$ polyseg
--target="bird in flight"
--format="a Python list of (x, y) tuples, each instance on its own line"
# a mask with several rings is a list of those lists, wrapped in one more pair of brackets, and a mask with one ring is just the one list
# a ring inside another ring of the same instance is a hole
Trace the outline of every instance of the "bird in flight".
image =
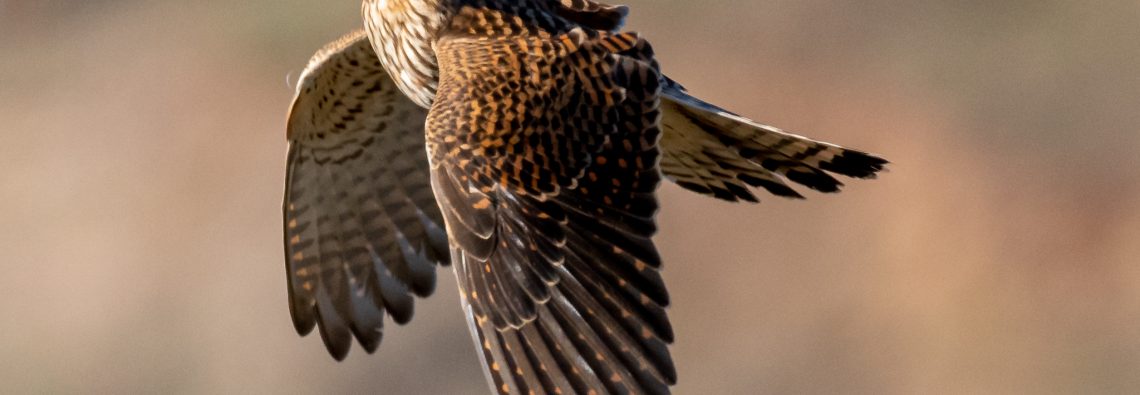
[(515, 394), (568, 393), (668, 393), (678, 377), (668, 347), (675, 338), (666, 311), (670, 299), (660, 272), (662, 261), (653, 242), (658, 201), (655, 193), (662, 180), (723, 200), (757, 202), (757, 188), (780, 197), (802, 198), (794, 183), (819, 192), (837, 192), (842, 185), (835, 175), (870, 179), (888, 163), (879, 157), (785, 132), (745, 119), (690, 95), (680, 84), (663, 75), (650, 45), (642, 35), (620, 30), (629, 9), (585, 0), (364, 0), (364, 27), (320, 49), (301, 76), (287, 124), (288, 162), (283, 212), (290, 310), (296, 330), (306, 336), (315, 326), (331, 355), (341, 361), (355, 339), (370, 354), (379, 347), (386, 315), (400, 325), (412, 320), (414, 299), (433, 293), (437, 264), (454, 268), (470, 328), (493, 392)]

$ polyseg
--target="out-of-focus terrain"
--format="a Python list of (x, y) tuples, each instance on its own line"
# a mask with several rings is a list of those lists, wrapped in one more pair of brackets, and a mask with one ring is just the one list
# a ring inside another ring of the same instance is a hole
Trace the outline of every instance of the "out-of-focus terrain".
[[(1134, 393), (1140, 386), (1140, 67), (1140, 1), (733, 1), (633, 0), (629, 26), (652, 39), (666, 71), (694, 92), (741, 114), (806, 135), (879, 153), (895, 162), (879, 181), (852, 182), (844, 194), (794, 201), (766, 198), (761, 205), (728, 204), (664, 186), (659, 238), (671, 292), (680, 394), (827, 393), (963, 394)], [(420, 303), (410, 326), (389, 328), (379, 354), (368, 357), (357, 347), (345, 363), (332, 362), (317, 337), (297, 338), (288, 317), (280, 231), (280, 202), (284, 170), (284, 115), (293, 93), (289, 85), (316, 48), (360, 24), (355, 1), (246, 0), (242, 1), (0, 0), (0, 380), (6, 393), (303, 393), (483, 394), (487, 391), (459, 309), (450, 269), (442, 270), (437, 295)]]

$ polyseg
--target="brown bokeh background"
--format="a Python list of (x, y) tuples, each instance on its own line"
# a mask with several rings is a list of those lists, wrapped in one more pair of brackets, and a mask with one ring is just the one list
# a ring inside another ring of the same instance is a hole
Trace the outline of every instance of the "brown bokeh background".
[[(728, 204), (664, 186), (659, 238), (671, 291), (680, 394), (824, 393), (961, 394), (1135, 393), (1140, 390), (1140, 78), (1140, 1), (1027, 1), (628, 0), (634, 11), (629, 26), (651, 37), (667, 72), (701, 96), (753, 118), (803, 134), (883, 154), (895, 163), (875, 182), (853, 182), (844, 194), (791, 201), (769, 198), (759, 205)], [(280, 204), (286, 147), (283, 126), (293, 80), (317, 47), (360, 24), (355, 1), (247, 0), (240, 1), (0, 0), (0, 298), (0, 380), (6, 393), (303, 393), (482, 394), (487, 392), (457, 301), (450, 269), (441, 272), (437, 295), (417, 304), (417, 317), (409, 326), (389, 328), (379, 354), (367, 356), (357, 348), (343, 364), (331, 361), (317, 337), (297, 338), (288, 319), (281, 239)]]

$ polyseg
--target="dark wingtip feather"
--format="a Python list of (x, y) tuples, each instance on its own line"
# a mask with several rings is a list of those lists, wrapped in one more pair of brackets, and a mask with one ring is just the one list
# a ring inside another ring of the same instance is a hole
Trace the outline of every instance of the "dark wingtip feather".
[(682, 180), (679, 180), (674, 182), (679, 186), (685, 189), (702, 194), (709, 195), (713, 195), (712, 190), (702, 185)]
[(873, 178), (875, 174), (883, 170), (890, 161), (864, 152), (853, 150), (845, 150), (842, 154), (837, 156), (828, 162), (821, 163), (819, 168), (829, 171), (851, 177), (864, 179)]
[(795, 199), (803, 199), (805, 197), (790, 187), (781, 183), (770, 180), (754, 177), (747, 174), (741, 174), (736, 177), (746, 183), (753, 186), (761, 187), (773, 194), (778, 196)]
[(677, 185), (685, 189), (729, 202), (737, 202), (742, 200), (754, 203), (760, 202), (750, 191), (738, 185), (730, 183), (725, 183), (725, 188), (720, 188), (707, 186), (685, 181), (674, 181)]
[(326, 344), (331, 356), (333, 357), (336, 362), (343, 362), (347, 357), (349, 350), (348, 346), (342, 349), (333, 349), (331, 345)]
[(316, 325), (315, 321), (310, 317), (302, 318), (294, 316), (293, 322), (294, 328), (298, 334), (303, 337), (308, 335), (312, 332)]
[(726, 183), (726, 186), (738, 199), (753, 203), (758, 203), (759, 201), (748, 189), (736, 184), (730, 183)]
[(733, 202), (738, 201), (737, 195), (730, 190), (716, 187), (711, 188), (714, 197), (719, 199), (728, 201)]
[(303, 300), (296, 293), (293, 287), (293, 280), (289, 279), (289, 285), (290, 313), (295, 330), (301, 336), (306, 336), (312, 332), (316, 325), (313, 309)]
[[(343, 361), (347, 356), (351, 347), (353, 335), (349, 331), (342, 323), (328, 323), (325, 318), (317, 322), (322, 328), (318, 331), (327, 350), (334, 359), (338, 362)], [(318, 315), (321, 310), (318, 308)]]
[(809, 171), (792, 170), (787, 172), (786, 177), (790, 180), (814, 190), (825, 193), (832, 193), (839, 192), (840, 188), (845, 184), (821, 171), (813, 169)]
[(411, 291), (417, 296), (426, 298), (434, 293), (436, 286), (436, 278), (434, 270), (434, 267), (429, 265), (425, 268), (428, 270), (414, 270), (413, 266), (412, 276)]
[(355, 338), (366, 351), (366, 353), (371, 354), (377, 350), (381, 342), (382, 336), (382, 331), (377, 330), (354, 323), (351, 326), (351, 332)]
[(382, 341), (382, 332), (376, 331), (374, 336), (366, 336), (362, 337), (358, 335), (357, 337), (367, 354), (374, 354), (377, 350)]

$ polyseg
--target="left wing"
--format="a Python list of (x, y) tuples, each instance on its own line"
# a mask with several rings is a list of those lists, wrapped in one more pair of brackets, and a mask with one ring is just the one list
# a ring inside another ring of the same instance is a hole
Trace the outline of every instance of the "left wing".
[(428, 296), (435, 287), (435, 263), (448, 263), (448, 249), (441, 216), (430, 189), (423, 129), (427, 113), (400, 93), (382, 68), (365, 34), (359, 31), (343, 37), (317, 53), (302, 75), (288, 122), (289, 153), (284, 208), (286, 253), (290, 310), (297, 331), (303, 335), (319, 325), (321, 338), (334, 358), (343, 360), (355, 336), (367, 352), (373, 352), (380, 343), (385, 312), (401, 324), (409, 321), (413, 313), (413, 296)]
[(634, 33), (614, 34), (580, 30), (557, 33), (526, 23), (520, 13), (465, 7), (435, 48), (441, 64), (440, 88), (428, 119), (428, 142), (432, 163), (432, 184), (447, 225), (455, 267), (473, 333), (495, 391), (505, 393), (667, 393), (676, 375), (668, 349), (673, 333), (664, 310), (669, 298), (658, 270), (661, 261), (652, 242), (657, 207), (660, 76), (647, 43)]
[(692, 96), (676, 82), (666, 79), (662, 100), (664, 136), (661, 143), (663, 153), (661, 165), (663, 174), (683, 188), (729, 201), (759, 201), (749, 188), (760, 187), (777, 196), (799, 198), (804, 197), (788, 185), (798, 184), (823, 193), (836, 193), (845, 185), (832, 174), (864, 179), (873, 178), (884, 169), (888, 161), (872, 154), (792, 134), (739, 116)]

